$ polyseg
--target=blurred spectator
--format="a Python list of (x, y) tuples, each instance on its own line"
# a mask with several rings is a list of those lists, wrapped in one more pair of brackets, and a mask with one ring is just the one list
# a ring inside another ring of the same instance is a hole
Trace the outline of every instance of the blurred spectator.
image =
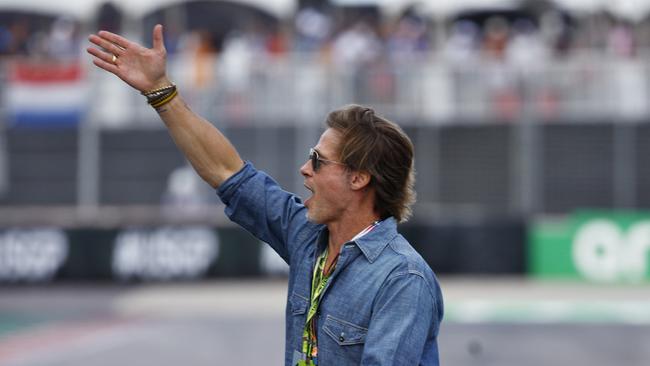
[(8, 28), (4, 25), (0, 24), (0, 56), (5, 55), (10, 53), (10, 49), (12, 42), (12, 36)]
[(183, 46), (181, 43), (184, 39), (186, 35), (185, 30), (180, 28), (176, 22), (170, 22), (167, 24), (165, 24), (165, 49), (169, 55), (173, 55), (181, 51)]
[(329, 39), (332, 32), (332, 22), (329, 16), (319, 10), (309, 7), (300, 10), (295, 17), (295, 29), (296, 31), (294, 43), (294, 50), (302, 52), (312, 52), (321, 50)]
[(450, 35), (447, 40), (443, 51), (445, 58), (453, 65), (463, 65), (471, 61), (475, 60), (478, 42), (479, 30), (477, 24), (469, 20), (462, 20), (454, 23), (451, 28)]
[(7, 148), (7, 142), (5, 134), (5, 128), (0, 122), (0, 199), (5, 195), (9, 188), (9, 173)]
[(507, 60), (513, 65), (519, 68), (534, 69), (542, 66), (548, 58), (548, 51), (533, 22), (527, 19), (517, 19), (512, 26), (512, 34), (511, 39), (507, 46), (506, 53)]
[(375, 31), (367, 24), (360, 22), (353, 25), (339, 34), (335, 39), (333, 45), (333, 53), (334, 61), (337, 66), (354, 70), (363, 65), (375, 60), (381, 55), (383, 46)]
[(387, 43), (388, 50), (392, 59), (396, 61), (406, 61), (415, 59), (430, 51), (430, 42), (428, 36), (427, 24), (422, 18), (413, 16), (405, 16), (398, 23), (394, 32), (389, 37)]
[(213, 45), (213, 41), (211, 33), (207, 31), (193, 31), (186, 36), (183, 41), (183, 49), (185, 54), (188, 58), (188, 60), (191, 65), (190, 85), (193, 90), (200, 91), (206, 88), (209, 84), (214, 82), (214, 75), (215, 55), (216, 51)]
[(562, 56), (568, 54), (571, 45), (570, 40), (571, 39), (570, 30), (563, 15), (557, 11), (548, 11), (540, 16), (540, 30), (542, 38), (553, 56)]
[(110, 2), (104, 2), (99, 8), (97, 12), (96, 21), (96, 30), (105, 30), (110, 31), (116, 33), (121, 33), (123, 15), (119, 8)]
[(28, 40), (30, 36), (30, 24), (29, 20), (25, 17), (21, 17), (13, 21), (9, 27), (9, 41), (8, 54), (13, 55), (28, 55)]
[(502, 114), (510, 118), (514, 118), (521, 112), (519, 102), (535, 100), (536, 113), (548, 120), (556, 117), (557, 112), (556, 93), (551, 83), (544, 75), (550, 59), (549, 50), (542, 38), (540, 33), (532, 21), (528, 19), (517, 19), (512, 26), (511, 38), (506, 51), (506, 57), (512, 73), (515, 80), (511, 89), (505, 89), (505, 94), (501, 95), (500, 106)]
[(49, 56), (57, 60), (70, 60), (76, 58), (79, 52), (78, 35), (77, 37), (76, 25), (72, 18), (64, 17), (60, 17), (53, 22), (47, 42), (47, 50)]
[(496, 60), (503, 60), (504, 58), (509, 38), (509, 26), (505, 18), (494, 16), (496, 17), (491, 17), (486, 21), (482, 46), (483, 54), (488, 58)]
[(635, 54), (635, 46), (633, 36), (631, 30), (626, 24), (619, 23), (609, 28), (607, 47), (610, 54), (616, 56), (623, 58), (632, 58)]
[(184, 90), (184, 96), (196, 109), (202, 113), (208, 113), (210, 101), (214, 88), (219, 87), (221, 82), (220, 75), (217, 75), (218, 59), (218, 54), (214, 44), (213, 34), (206, 30), (194, 30), (187, 32), (178, 32), (178, 40), (172, 42), (176, 43), (175, 50), (175, 54), (171, 55), (169, 65), (170, 72), (174, 74), (176, 79), (177, 85)]
[(243, 92), (247, 89), (250, 78), (250, 72), (255, 56), (255, 51), (252, 39), (240, 31), (236, 31), (231, 33), (224, 42), (223, 51), (220, 60), (220, 73), (221, 79), (224, 84), (226, 89), (233, 92)]
[(283, 29), (277, 29), (268, 33), (266, 40), (266, 49), (269, 55), (274, 56), (281, 56), (285, 55), (288, 50), (288, 41), (286, 33)]
[(225, 94), (225, 99), (229, 120), (242, 121), (250, 110), (247, 105), (248, 101), (248, 93), (250, 85), (254, 63), (260, 52), (260, 44), (254, 35), (238, 31), (233, 31), (225, 39), (222, 53), (218, 65), (218, 76), (220, 81), (221, 89)]
[[(5, 118), (0, 118), (0, 199), (4, 196), (8, 189), (9, 181), (8, 173), (7, 150), (8, 149), (5, 134)], [(9, 53), (10, 47), (12, 40), (8, 29), (1, 25), (0, 26), (0, 56)], [(4, 70), (0, 70), (0, 78), (3, 82), (0, 85), (0, 103), (5, 103), (5, 95), (6, 83), (4, 79)], [(0, 104), (4, 108), (4, 104)], [(1, 68), (4, 65), (0, 65)]]
[(27, 53), (30, 59), (41, 60), (48, 60), (50, 55), (49, 54), (49, 48), (48, 46), (49, 36), (47, 32), (39, 30), (35, 32), (28, 38), (27, 47)]
[(516, 87), (516, 75), (513, 71), (504, 61), (506, 61), (506, 50), (508, 49), (510, 38), (510, 26), (505, 18), (498, 16), (493, 16), (486, 20), (481, 50), (485, 60), (481, 67), (486, 71), (485, 73), (487, 84), (487, 96), (490, 103), (493, 114), (502, 120), (511, 121), (518, 116), (520, 105), (520, 97), (517, 92)]

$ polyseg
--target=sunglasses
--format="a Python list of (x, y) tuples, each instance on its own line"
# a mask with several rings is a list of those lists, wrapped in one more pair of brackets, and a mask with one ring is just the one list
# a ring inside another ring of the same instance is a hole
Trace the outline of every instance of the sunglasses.
[(309, 153), (309, 159), (311, 162), (312, 168), (314, 172), (318, 171), (322, 163), (323, 164), (328, 163), (332, 163), (341, 165), (345, 165), (344, 163), (332, 160), (324, 159), (320, 157), (318, 151), (313, 148), (310, 148)]

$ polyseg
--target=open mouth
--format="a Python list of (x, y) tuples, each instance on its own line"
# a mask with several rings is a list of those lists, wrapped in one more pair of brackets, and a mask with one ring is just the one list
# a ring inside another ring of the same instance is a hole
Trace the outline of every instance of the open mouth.
[(305, 183), (304, 186), (311, 194), (310, 196), (306, 198), (304, 202), (305, 206), (307, 206), (309, 201), (311, 200), (314, 195), (314, 191), (313, 188), (312, 188)]

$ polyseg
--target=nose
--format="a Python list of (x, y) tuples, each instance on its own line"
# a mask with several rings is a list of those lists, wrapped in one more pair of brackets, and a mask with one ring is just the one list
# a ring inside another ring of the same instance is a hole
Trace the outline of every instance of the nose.
[(312, 167), (311, 169), (311, 164), (309, 160), (308, 160), (301, 166), (300, 171), (301, 175), (305, 177), (307, 177), (313, 174)]

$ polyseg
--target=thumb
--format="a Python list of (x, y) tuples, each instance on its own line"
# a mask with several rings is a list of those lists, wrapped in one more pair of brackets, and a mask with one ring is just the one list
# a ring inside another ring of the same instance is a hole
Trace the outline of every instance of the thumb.
[(153, 33), (153, 49), (159, 51), (164, 51), (165, 49), (163, 38), (163, 27), (161, 24), (157, 24), (154, 26)]

